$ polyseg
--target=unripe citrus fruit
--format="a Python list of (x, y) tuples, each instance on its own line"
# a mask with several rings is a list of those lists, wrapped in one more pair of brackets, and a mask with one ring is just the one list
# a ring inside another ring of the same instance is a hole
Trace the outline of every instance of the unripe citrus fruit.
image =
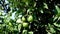
[(22, 21), (26, 21), (26, 19), (23, 15), (22, 20)]
[(28, 16), (27, 20), (28, 22), (32, 22), (33, 20), (33, 16), (31, 15), (29, 16)]
[(28, 27), (28, 23), (23, 23), (23, 27), (25, 28)]

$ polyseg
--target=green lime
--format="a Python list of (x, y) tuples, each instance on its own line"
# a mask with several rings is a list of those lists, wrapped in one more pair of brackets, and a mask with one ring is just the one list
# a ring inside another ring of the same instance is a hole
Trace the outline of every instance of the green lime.
[(28, 27), (28, 23), (23, 23), (23, 27), (25, 28)]
[(27, 20), (28, 22), (32, 22), (33, 20), (33, 16), (31, 15), (29, 16), (28, 16)]
[(26, 21), (26, 19), (23, 15), (22, 20), (22, 21)]

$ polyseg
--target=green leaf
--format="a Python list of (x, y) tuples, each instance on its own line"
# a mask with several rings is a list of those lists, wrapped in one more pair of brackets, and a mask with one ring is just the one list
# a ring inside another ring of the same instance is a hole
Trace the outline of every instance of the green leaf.
[(60, 27), (60, 24), (55, 23), (53, 24), (57, 27)]
[(33, 34), (33, 32), (31, 31), (29, 32), (27, 33), (29, 34)]
[(52, 33), (56, 33), (55, 32), (54, 28), (50, 28), (50, 32)]
[(23, 30), (22, 34), (27, 34), (28, 33), (27, 30)]
[(44, 8), (48, 9), (48, 7), (46, 3), (44, 3)]
[(55, 6), (56, 9), (58, 13), (57, 15), (60, 16), (60, 8), (57, 6)]
[(18, 30), (20, 30), (22, 25), (20, 23), (18, 26)]

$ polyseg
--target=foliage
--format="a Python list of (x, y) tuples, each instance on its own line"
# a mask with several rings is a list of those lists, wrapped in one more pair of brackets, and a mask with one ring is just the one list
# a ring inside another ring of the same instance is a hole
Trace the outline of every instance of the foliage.
[(60, 32), (60, 4), (58, 0), (0, 0), (0, 34), (59, 34)]

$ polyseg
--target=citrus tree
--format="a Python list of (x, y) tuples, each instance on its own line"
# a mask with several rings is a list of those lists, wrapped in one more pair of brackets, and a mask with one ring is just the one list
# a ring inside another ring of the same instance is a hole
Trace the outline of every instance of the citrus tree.
[(57, 0), (0, 0), (0, 34), (59, 34), (60, 32), (60, 2)]

